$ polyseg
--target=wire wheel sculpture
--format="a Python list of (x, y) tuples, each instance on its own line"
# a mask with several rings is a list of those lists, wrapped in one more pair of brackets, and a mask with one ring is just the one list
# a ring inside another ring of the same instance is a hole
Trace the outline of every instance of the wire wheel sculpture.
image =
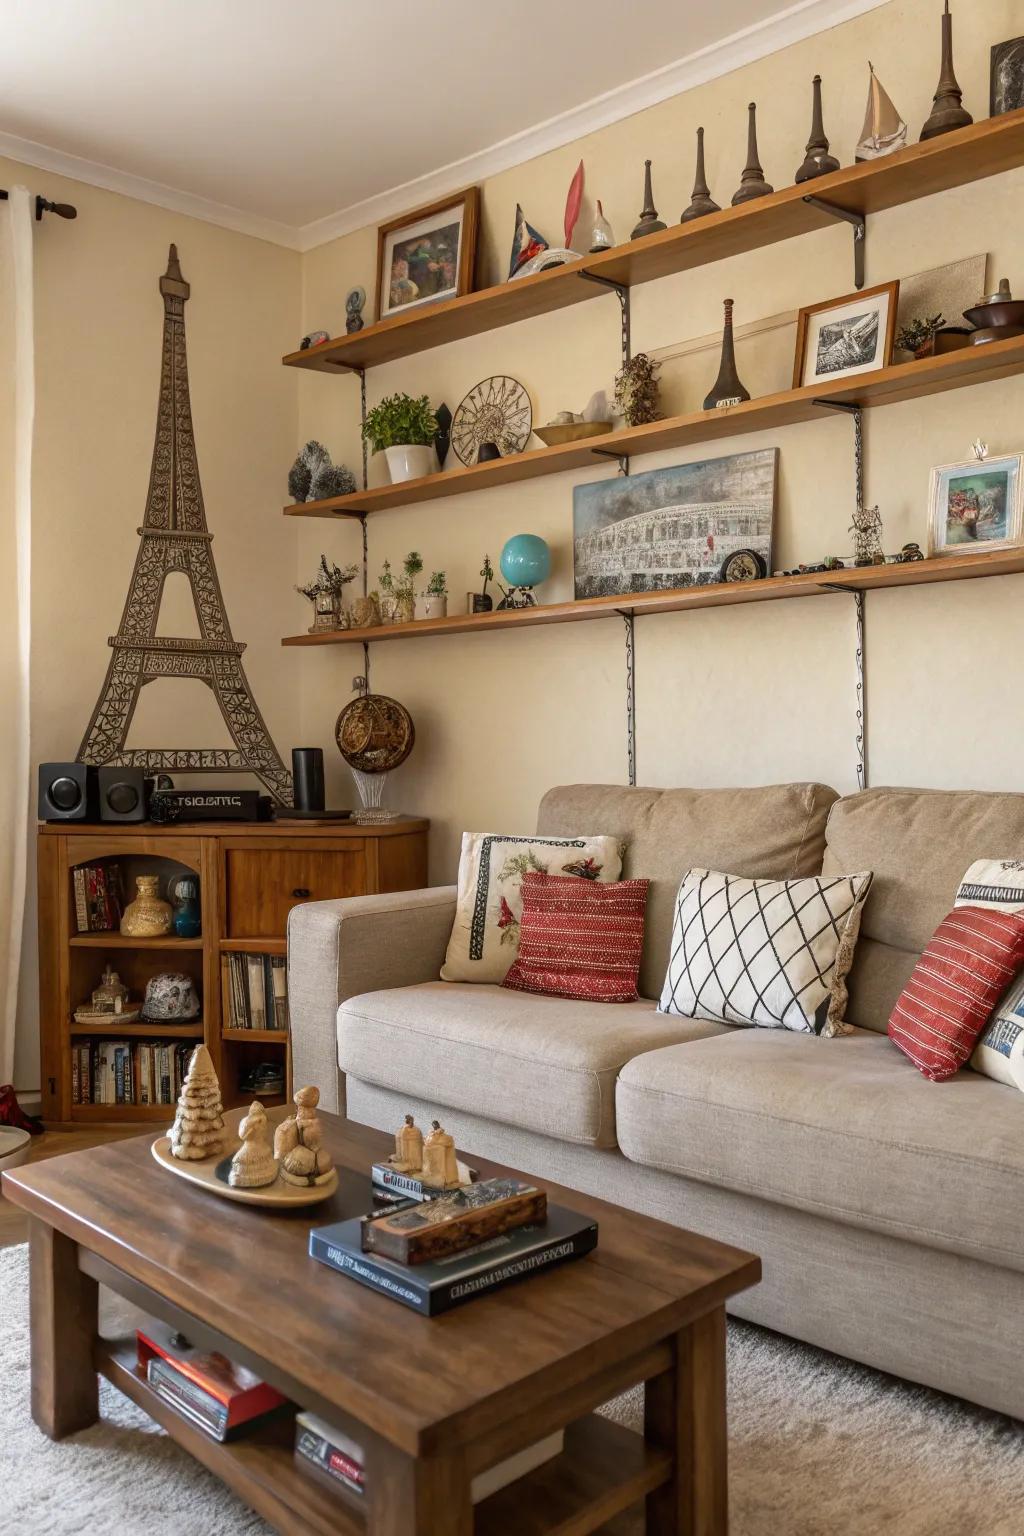
[(458, 458), (466, 466), (476, 463), (479, 449), (482, 443), (495, 443), (503, 458), (524, 451), (532, 431), (532, 407), (528, 393), (519, 382), (508, 376), (493, 376), (478, 383), (465, 397), (457, 408), (451, 426), (451, 442)]

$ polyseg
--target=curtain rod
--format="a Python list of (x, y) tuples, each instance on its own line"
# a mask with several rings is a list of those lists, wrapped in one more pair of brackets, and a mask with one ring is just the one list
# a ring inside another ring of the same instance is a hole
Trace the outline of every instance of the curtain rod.
[[(41, 221), (44, 212), (51, 212), (63, 219), (74, 220), (77, 216), (77, 208), (72, 205), (64, 203), (54, 203), (37, 194), (35, 201), (35, 221)], [(7, 200), (9, 195), (7, 190), (0, 188), (0, 201)]]

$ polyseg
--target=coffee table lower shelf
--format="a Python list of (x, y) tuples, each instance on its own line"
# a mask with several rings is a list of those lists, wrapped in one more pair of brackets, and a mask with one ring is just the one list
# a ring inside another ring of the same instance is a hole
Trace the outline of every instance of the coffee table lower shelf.
[[(669, 1480), (670, 1457), (647, 1444), (641, 1436), (593, 1413), (566, 1428), (564, 1452), (475, 1507), (474, 1536), (584, 1536), (601, 1531), (608, 1536), (630, 1536), (643, 1530), (642, 1498)], [(335, 1491), (304, 1472), (293, 1456), (294, 1426), (291, 1416), (269, 1421), (243, 1438), (223, 1444), (212, 1439), (166, 1404), (138, 1372), (135, 1338), (97, 1339), (94, 1358), (97, 1371), (139, 1406), (177, 1442), (286, 1536), (366, 1536), (364, 1503), (341, 1486)]]

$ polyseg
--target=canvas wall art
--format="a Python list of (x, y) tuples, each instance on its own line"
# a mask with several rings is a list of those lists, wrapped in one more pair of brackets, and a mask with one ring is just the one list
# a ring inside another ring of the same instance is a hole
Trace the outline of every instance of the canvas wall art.
[(778, 450), (773, 448), (707, 460), (574, 487), (574, 566), (576, 598), (646, 592), (719, 582), (725, 562), (740, 549), (754, 550), (771, 571), (771, 545), (776, 499)]

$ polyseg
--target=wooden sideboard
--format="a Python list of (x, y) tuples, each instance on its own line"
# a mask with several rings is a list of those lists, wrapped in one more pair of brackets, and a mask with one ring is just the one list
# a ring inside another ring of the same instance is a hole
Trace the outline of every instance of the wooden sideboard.
[[(233, 951), (259, 955), (285, 956), (287, 912), (298, 902), (418, 888), (427, 884), (427, 820), (405, 818), (374, 827), (335, 822), (152, 824), (62, 822), (40, 824), (38, 831), (38, 879), (40, 1022), (43, 1115), (48, 1124), (115, 1123), (169, 1123), (174, 1109), (164, 1104), (73, 1102), (73, 1047), (102, 1039), (132, 1041), (205, 1041), (214, 1058), (227, 1108), (241, 1103), (248, 1095), (241, 1085), (245, 1072), (262, 1062), (284, 1063), (286, 1094), (292, 1091), (288, 1031), (227, 1028), (221, 1021), (226, 1017), (227, 956)], [(175, 873), (193, 872), (199, 877), (203, 932), (199, 938), (128, 938), (117, 932), (78, 932), (73, 875), (77, 866), (118, 863), (127, 901), (133, 896), (137, 873), (158, 873), (167, 880)], [(139, 999), (150, 976), (167, 971), (184, 972), (195, 981), (203, 1005), (199, 1021), (171, 1026), (141, 1022), (103, 1027), (75, 1023), (72, 1016), (97, 985), (108, 960)], [(266, 1103), (281, 1103), (284, 1096), (269, 1094)]]

